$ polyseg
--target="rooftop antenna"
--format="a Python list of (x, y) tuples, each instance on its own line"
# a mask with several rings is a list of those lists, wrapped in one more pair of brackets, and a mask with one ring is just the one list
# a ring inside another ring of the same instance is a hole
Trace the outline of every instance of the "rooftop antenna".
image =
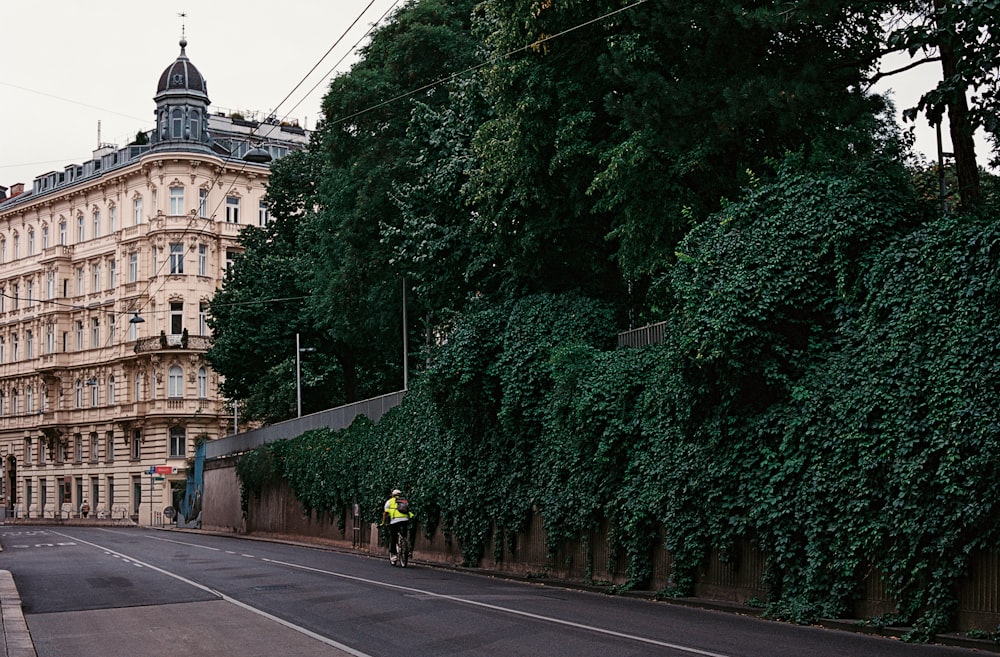
[(187, 16), (187, 12), (182, 12), (177, 14), (182, 20), (182, 40), (186, 39), (185, 38), (185, 20)]

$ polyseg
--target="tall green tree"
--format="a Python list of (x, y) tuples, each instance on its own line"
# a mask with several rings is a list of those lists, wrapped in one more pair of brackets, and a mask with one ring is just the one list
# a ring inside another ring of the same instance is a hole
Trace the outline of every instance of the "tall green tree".
[(940, 82), (922, 94), (916, 107), (906, 109), (906, 116), (913, 120), (922, 112), (932, 125), (944, 125), (946, 111), (948, 133), (952, 143), (959, 194), (962, 202), (971, 206), (978, 205), (982, 198), (980, 170), (975, 150), (974, 133), (982, 127), (990, 136), (994, 146), (991, 164), (1000, 165), (1000, 83), (1000, 24), (997, 20), (1000, 4), (997, 0), (914, 0), (895, 4), (905, 18), (888, 36), (889, 49), (908, 52), (916, 61), (906, 68), (937, 63), (941, 68)]

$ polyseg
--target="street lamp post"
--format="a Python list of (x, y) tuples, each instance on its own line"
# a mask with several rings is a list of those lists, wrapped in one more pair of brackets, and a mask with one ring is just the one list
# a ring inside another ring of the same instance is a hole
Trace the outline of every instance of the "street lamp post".
[(296, 334), (296, 385), (297, 407), (297, 417), (301, 417), (302, 413), (301, 390), (301, 360), (300, 355), (303, 353), (314, 352), (315, 348), (308, 347), (304, 348), (300, 347), (300, 336), (298, 332)]

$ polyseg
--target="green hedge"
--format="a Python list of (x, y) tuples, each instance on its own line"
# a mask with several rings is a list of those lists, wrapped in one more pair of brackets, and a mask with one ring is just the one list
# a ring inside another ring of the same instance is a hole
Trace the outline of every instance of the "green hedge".
[(768, 555), (769, 614), (799, 622), (847, 614), (868, 572), (881, 572), (901, 613), (890, 620), (914, 625), (913, 639), (927, 638), (949, 626), (955, 609), (955, 591), (973, 553), (996, 547), (1000, 490), (997, 440), (1000, 433), (1000, 230), (993, 219), (953, 216), (927, 221), (908, 204), (906, 185), (877, 169), (849, 172), (810, 171), (792, 159), (774, 182), (749, 190), (743, 199), (695, 227), (680, 248), (667, 295), (674, 300), (663, 346), (614, 351), (614, 319), (609, 306), (575, 295), (542, 295), (483, 307), (459, 319), (403, 402), (376, 425), (361, 420), (342, 432), (316, 431), (254, 451), (237, 466), (246, 498), (277, 477), (285, 478), (307, 510), (338, 515), (355, 500), (373, 522), (393, 485), (406, 490), (425, 529), (440, 526), (460, 544), (466, 564), (478, 564), (490, 536), (486, 517), (495, 519), (498, 549), (520, 530), (534, 507), (541, 511), (552, 548), (608, 519), (616, 545), (628, 554), (629, 587), (648, 585), (659, 526), (664, 526), (675, 575), (664, 595), (688, 595), (711, 547), (726, 551), (747, 536)]

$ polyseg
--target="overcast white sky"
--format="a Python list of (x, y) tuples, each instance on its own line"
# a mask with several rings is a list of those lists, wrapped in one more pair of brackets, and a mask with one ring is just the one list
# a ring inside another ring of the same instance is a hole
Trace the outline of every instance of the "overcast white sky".
[[(349, 69), (355, 44), (398, 0), (302, 0), (286, 3), (257, 0), (214, 0), (173, 7), (149, 0), (6, 0), (0, 3), (3, 31), (0, 40), (0, 186), (23, 182), (29, 187), (36, 176), (89, 159), (99, 141), (124, 146), (139, 131), (153, 127), (154, 93), (161, 72), (177, 58), (183, 21), (189, 58), (206, 79), (213, 109), (255, 111), (296, 119), (307, 128), (314, 129), (329, 77)], [(921, 91), (931, 86), (940, 72), (932, 64), (886, 83), (894, 88), (899, 109), (914, 105)], [(918, 148), (932, 159), (937, 150), (934, 132), (921, 120), (918, 125)], [(981, 162), (985, 162), (985, 144), (978, 148)]]
[[(303, 127), (315, 128), (328, 78), (351, 67), (353, 47), (397, 0), (305, 0), (282, 2), (255, 0), (217, 0), (171, 4), (146, 0), (1, 0), (0, 21), (0, 185), (9, 187), (18, 181), (30, 186), (35, 176), (88, 160), (98, 144), (98, 121), (101, 142), (125, 145), (138, 131), (153, 128), (154, 95), (160, 74), (177, 58), (183, 21), (189, 58), (207, 80), (209, 98), (215, 110), (249, 110), (296, 118)], [(346, 31), (346, 37), (323, 58)]]

